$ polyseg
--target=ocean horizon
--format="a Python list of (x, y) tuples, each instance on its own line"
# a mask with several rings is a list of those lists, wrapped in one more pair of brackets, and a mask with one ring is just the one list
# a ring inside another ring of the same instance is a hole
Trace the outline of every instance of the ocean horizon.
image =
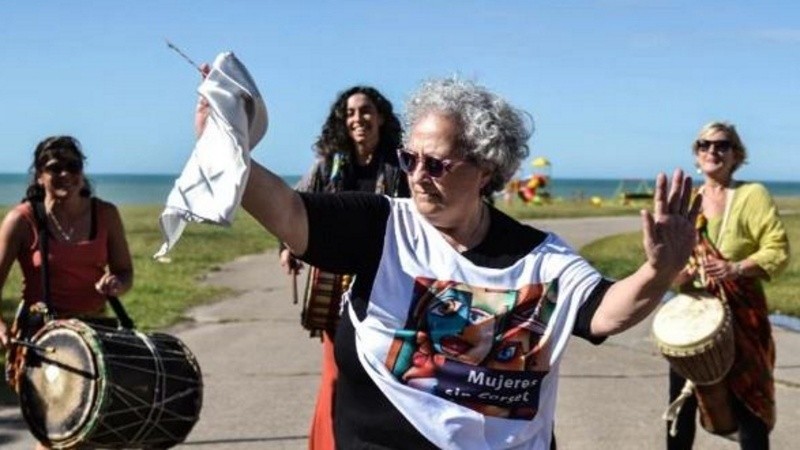
[[(142, 205), (163, 204), (174, 184), (177, 175), (161, 174), (98, 174), (88, 176), (95, 195), (118, 205)], [(548, 187), (551, 196), (555, 198), (570, 199), (587, 199), (595, 196), (605, 198), (617, 196), (621, 191), (637, 192), (652, 186), (652, 181), (640, 180), (601, 178), (554, 178)], [(11, 205), (21, 202), (29, 179), (29, 174), (0, 174), (0, 205)], [(774, 197), (800, 196), (800, 182), (757, 180), (749, 180), (763, 183)], [(288, 184), (293, 185), (300, 179), (301, 175), (281, 175)]]

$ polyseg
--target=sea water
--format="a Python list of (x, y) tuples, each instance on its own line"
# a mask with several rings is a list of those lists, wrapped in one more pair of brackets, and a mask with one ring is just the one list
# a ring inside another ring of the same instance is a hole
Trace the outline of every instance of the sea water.
[[(163, 204), (174, 184), (177, 175), (121, 174), (88, 174), (89, 180), (96, 195), (104, 199), (119, 205), (136, 204)], [(594, 196), (605, 198), (616, 197), (621, 191), (636, 192), (653, 186), (641, 180), (597, 179), (585, 178), (587, 179), (555, 179), (550, 182), (548, 188), (552, 197), (567, 199), (588, 199)], [(20, 202), (27, 186), (29, 178), (28, 174), (0, 174), (0, 205), (11, 205)], [(773, 196), (800, 196), (800, 182), (772, 181), (762, 181)], [(284, 180), (290, 185), (294, 186), (301, 176), (295, 175), (283, 175)]]
[[(155, 174), (105, 174), (93, 175), (87, 175), (95, 195), (118, 205), (155, 204), (164, 204), (175, 182), (177, 175)], [(12, 205), (20, 202), (24, 195), (29, 182), (30, 176), (26, 174), (0, 174), (0, 205)], [(284, 180), (294, 187), (300, 176), (285, 176)]]

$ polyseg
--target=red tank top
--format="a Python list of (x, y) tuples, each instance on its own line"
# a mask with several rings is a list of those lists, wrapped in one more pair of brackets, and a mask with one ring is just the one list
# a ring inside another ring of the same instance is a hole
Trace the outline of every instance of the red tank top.
[[(89, 240), (73, 243), (61, 242), (50, 237), (48, 242), (49, 250), (49, 271), (51, 302), (57, 316), (61, 318), (96, 313), (103, 309), (106, 301), (104, 296), (96, 291), (94, 285), (105, 272), (108, 261), (107, 245), (108, 239), (108, 229), (99, 200), (93, 199), (91, 210), (92, 218), (95, 225), (94, 236)], [(31, 246), (20, 253), (18, 259), (23, 275), (23, 288), (22, 297), (27, 304), (43, 301), (43, 291), (38, 229), (32, 207), (28, 201), (15, 207), (29, 223), (33, 238)]]

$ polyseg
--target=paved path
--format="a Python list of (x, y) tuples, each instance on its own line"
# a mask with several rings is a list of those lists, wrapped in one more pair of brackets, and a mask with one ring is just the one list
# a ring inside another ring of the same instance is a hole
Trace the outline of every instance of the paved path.
[[(291, 305), (289, 283), (281, 272), (274, 252), (241, 258), (208, 275), (207, 283), (234, 287), (238, 293), (223, 301), (193, 310), (189, 314), (195, 324), (173, 330), (195, 353), (202, 367), (205, 385), (203, 410), (200, 420), (186, 442), (176, 448), (204, 450), (304, 449), (319, 373), (319, 345), (299, 327), (299, 305)], [(596, 347), (574, 338), (563, 362), (558, 404), (556, 433), (560, 448), (609, 450), (663, 448), (663, 426), (660, 416), (666, 404), (666, 362), (654, 352), (649, 335), (649, 323), (645, 323)], [(794, 449), (800, 416), (800, 335), (776, 329), (775, 334), (778, 345), (778, 395), (779, 421), (772, 435), (773, 449)], [(602, 236), (640, 229), (639, 219), (634, 217), (533, 221), (537, 227), (555, 230), (576, 248)], [(11, 450), (31, 450), (34, 441), (26, 432), (15, 406), (0, 406), (0, 448)], [(737, 444), (699, 431), (696, 449), (737, 449)]]

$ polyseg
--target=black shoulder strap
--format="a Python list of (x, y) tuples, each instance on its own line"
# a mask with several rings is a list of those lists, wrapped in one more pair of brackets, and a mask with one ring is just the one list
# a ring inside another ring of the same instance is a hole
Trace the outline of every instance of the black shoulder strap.
[(89, 240), (93, 240), (97, 237), (98, 209), (97, 200), (96, 196), (91, 198), (90, 227)]
[(121, 302), (117, 297), (112, 296), (108, 296), (107, 299), (114, 312), (118, 319), (120, 327), (127, 329), (133, 329), (135, 326), (134, 322), (129, 315), (128, 315)]
[(46, 217), (46, 212), (43, 201), (32, 200), (31, 202), (35, 219), (37, 224), (39, 246), (41, 259), (42, 283), (43, 300), (47, 308), (49, 319), (55, 318), (55, 312), (52, 307), (49, 278), (49, 232)]
[(398, 166), (388, 163), (384, 163), (383, 170), (384, 170), (386, 187), (386, 194), (387, 194), (393, 197), (402, 197), (400, 198), (410, 197), (410, 191), (406, 179), (406, 174), (400, 170)]
[(307, 190), (310, 192), (322, 192), (329, 181), (331, 163), (330, 165), (327, 156), (320, 158), (316, 161), (311, 173), (311, 179)]

